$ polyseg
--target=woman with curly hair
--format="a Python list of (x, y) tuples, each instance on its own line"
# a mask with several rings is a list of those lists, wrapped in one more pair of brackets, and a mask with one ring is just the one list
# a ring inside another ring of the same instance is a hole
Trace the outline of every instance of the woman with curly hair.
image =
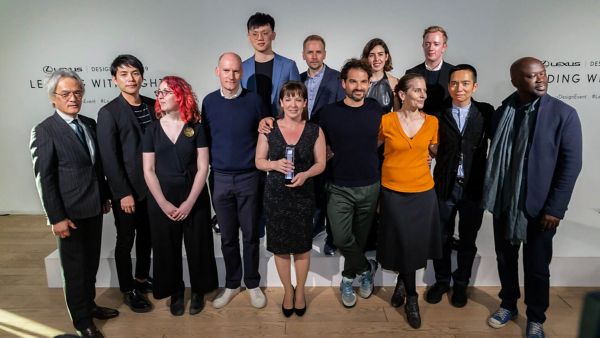
[(170, 310), (173, 315), (178, 316), (184, 313), (184, 285), (181, 249), (182, 239), (185, 245), (192, 292), (189, 311), (192, 315), (201, 312), (204, 306), (204, 294), (218, 287), (217, 272), (214, 254), (212, 233), (210, 223), (210, 207), (208, 191), (205, 186), (208, 169), (209, 155), (204, 131), (199, 122), (200, 115), (195, 95), (190, 85), (183, 79), (175, 76), (166, 76), (161, 82), (155, 93), (157, 98), (155, 108), (158, 120), (148, 127), (144, 136), (143, 155), (144, 176), (152, 196), (149, 202), (149, 209), (153, 254), (154, 283), (153, 292), (156, 299), (171, 297)]

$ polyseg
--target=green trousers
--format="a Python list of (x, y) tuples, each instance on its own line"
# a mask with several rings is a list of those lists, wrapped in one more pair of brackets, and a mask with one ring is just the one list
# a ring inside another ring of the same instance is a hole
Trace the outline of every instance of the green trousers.
[(334, 243), (345, 258), (343, 276), (352, 279), (369, 269), (369, 264), (364, 254), (365, 246), (368, 238), (374, 215), (380, 190), (380, 183), (378, 182), (372, 185), (361, 187), (344, 187), (331, 184), (327, 186), (328, 197), (327, 208), (327, 213), (332, 232)]

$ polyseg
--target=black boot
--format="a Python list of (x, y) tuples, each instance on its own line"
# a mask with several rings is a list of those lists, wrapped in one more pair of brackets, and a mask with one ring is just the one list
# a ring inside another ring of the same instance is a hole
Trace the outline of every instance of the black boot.
[(391, 305), (396, 308), (400, 307), (404, 304), (406, 295), (404, 283), (402, 279), (398, 275), (397, 283), (393, 294), (391, 298)]
[(416, 329), (420, 328), (421, 324), (421, 320), (418, 303), (418, 296), (416, 295), (414, 296), (407, 296), (406, 301), (405, 309), (407, 320), (409, 324), (412, 328)]
[(171, 296), (171, 300), (170, 309), (171, 314), (175, 316), (179, 316), (183, 315), (185, 309), (184, 308), (184, 294), (182, 293), (178, 293)]
[(191, 296), (189, 313), (191, 314), (189, 315), (194, 315), (200, 313), (203, 309), (205, 305), (204, 297), (205, 296), (201, 293), (192, 292)]

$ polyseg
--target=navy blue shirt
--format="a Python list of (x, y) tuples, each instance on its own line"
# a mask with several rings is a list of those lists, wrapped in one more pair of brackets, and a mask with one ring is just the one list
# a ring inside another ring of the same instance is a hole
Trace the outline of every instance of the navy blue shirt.
[(222, 96), (220, 90), (216, 90), (205, 97), (202, 104), (202, 124), (205, 128), (207, 140), (209, 145), (211, 169), (216, 172), (229, 174), (248, 172), (256, 169), (254, 160), (258, 135), (257, 128), (261, 119), (267, 115), (261, 97), (255, 93), (243, 89), (240, 95), (232, 99), (227, 99)]
[(320, 123), (327, 141), (334, 155), (327, 163), (331, 182), (336, 185), (347, 187), (358, 187), (371, 185), (376, 183), (380, 180), (378, 150), (377, 146), (380, 123), (384, 110), (374, 99), (367, 98), (361, 107), (351, 107), (345, 104), (343, 100), (323, 107), (320, 111)]

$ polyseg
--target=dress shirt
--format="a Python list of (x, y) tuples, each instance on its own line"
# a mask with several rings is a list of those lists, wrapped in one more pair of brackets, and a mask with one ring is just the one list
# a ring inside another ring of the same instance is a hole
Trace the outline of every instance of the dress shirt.
[(316, 96), (318, 92), (321, 82), (324, 76), (325, 66), (311, 78), (307, 70), (307, 78), (305, 84), (307, 88), (308, 96), (308, 106), (309, 118), (311, 117), (314, 106), (316, 100)]
[[(470, 104), (464, 107), (459, 107), (453, 104), (452, 107), (452, 115), (457, 124), (457, 126), (461, 134), (463, 134), (465, 125), (467, 120), (469, 111), (472, 103), (468, 103)], [(457, 171), (457, 177), (462, 178), (464, 177), (463, 160), (463, 156), (461, 151), (459, 165)]]
[(225, 95), (222, 88), (220, 88), (220, 93), (223, 98), (228, 99), (234, 99), (238, 97), (242, 92), (242, 86), (240, 85), (239, 84), (237, 92), (231, 96), (229, 96)]
[(428, 66), (426, 62), (423, 64), (425, 64), (425, 68), (430, 71), (438, 71), (442, 68), (443, 62), (443, 58), (436, 67), (432, 68)]
[[(95, 147), (86, 125), (79, 120), (79, 124), (82, 128), (84, 132), (86, 142), (92, 163), (95, 163)], [(57, 109), (55, 110), (61, 118), (66, 122), (69, 127), (73, 130), (77, 137), (78, 131), (77, 133), (76, 125), (71, 122), (75, 119), (69, 115), (62, 112)]]

